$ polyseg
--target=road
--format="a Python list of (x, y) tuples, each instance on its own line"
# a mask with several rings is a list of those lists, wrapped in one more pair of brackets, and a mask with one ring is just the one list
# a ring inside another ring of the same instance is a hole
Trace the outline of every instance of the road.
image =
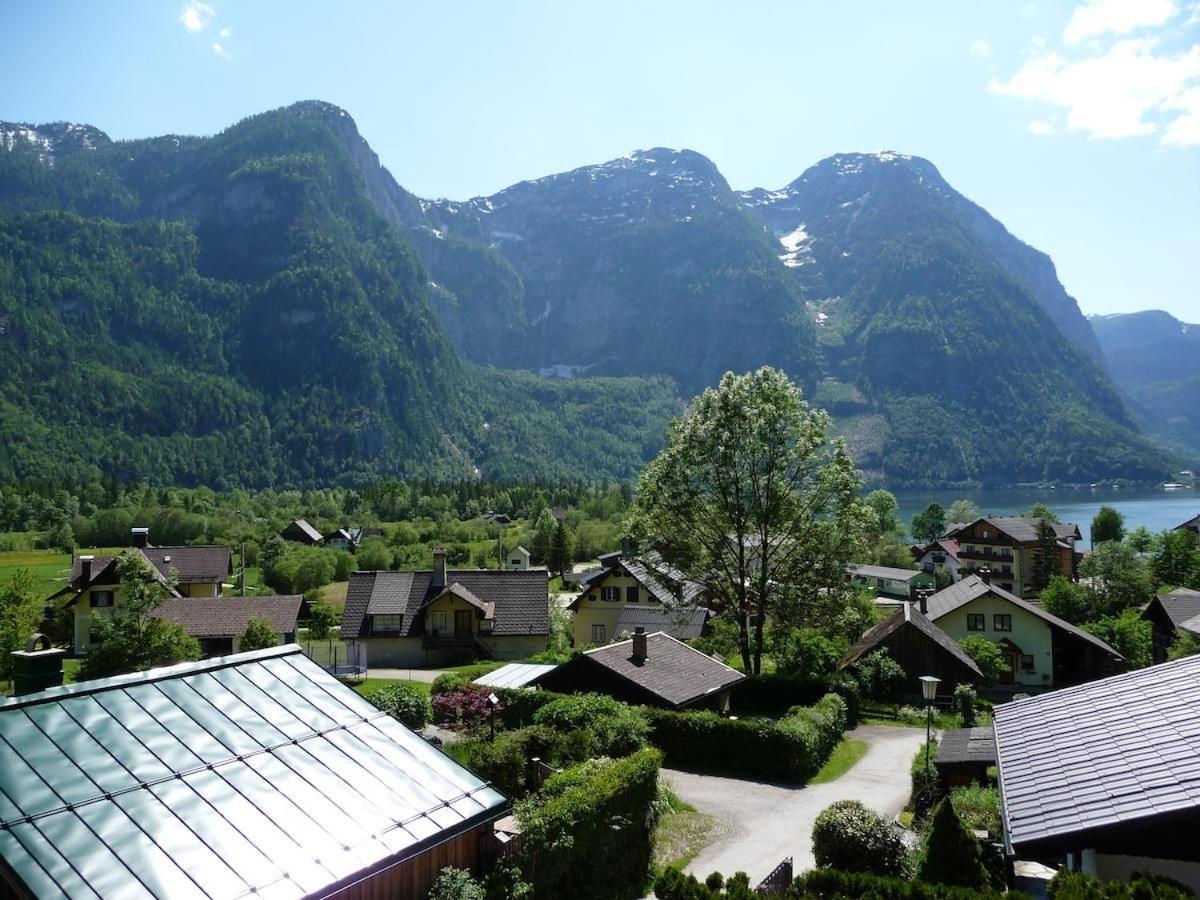
[(836, 800), (855, 799), (889, 819), (897, 815), (910, 797), (910, 761), (924, 741), (925, 730), (884, 726), (861, 726), (849, 734), (868, 743), (868, 751), (851, 769), (833, 782), (799, 788), (664, 769), (663, 775), (680, 797), (718, 820), (714, 840), (698, 854), (686, 870), (702, 881), (711, 872), (718, 871), (727, 876), (745, 870), (753, 887), (785, 857), (792, 856), (797, 874), (814, 866), (810, 837), (814, 820), (821, 811)]

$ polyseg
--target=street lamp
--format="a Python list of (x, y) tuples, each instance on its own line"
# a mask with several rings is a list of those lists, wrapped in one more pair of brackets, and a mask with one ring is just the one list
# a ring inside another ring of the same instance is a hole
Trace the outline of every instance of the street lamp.
[(491, 742), (494, 742), (495, 734), (495, 717), (496, 710), (500, 703), (499, 697), (492, 691), (488, 696), (487, 701), (489, 705), (490, 709), (489, 717), (491, 734), (490, 737)]
[(937, 692), (937, 687), (940, 682), (939, 678), (929, 675), (920, 677), (922, 688), (923, 696), (927, 706), (927, 732), (925, 749), (927, 777), (931, 775), (930, 760), (930, 751), (932, 711)]

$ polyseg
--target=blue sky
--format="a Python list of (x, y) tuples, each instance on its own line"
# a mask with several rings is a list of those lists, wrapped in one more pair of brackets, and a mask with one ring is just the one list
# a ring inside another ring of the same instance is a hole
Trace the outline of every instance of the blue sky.
[(842, 151), (893, 149), (929, 158), (957, 189), (989, 210), (1020, 238), (1052, 255), (1065, 285), (1087, 314), (1161, 308), (1200, 323), (1200, 0), (988, 0), (909, 3), (845, 2), (534, 3), (212, 2), (9, 2), (0, 4), (0, 118), (31, 122), (66, 120), (94, 123), (115, 138), (218, 131), (242, 117), (301, 99), (320, 98), (342, 105), (401, 184), (420, 195), (462, 198), (496, 191), (512, 183), (655, 146), (688, 147), (712, 158), (735, 188), (782, 186), (823, 157)]

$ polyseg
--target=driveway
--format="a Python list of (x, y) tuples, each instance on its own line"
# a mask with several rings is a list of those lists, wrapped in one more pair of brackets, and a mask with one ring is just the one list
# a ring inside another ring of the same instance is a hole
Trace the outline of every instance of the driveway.
[(855, 799), (889, 819), (900, 813), (910, 794), (910, 762), (924, 741), (924, 729), (877, 726), (861, 726), (848, 734), (869, 744), (866, 754), (847, 772), (833, 782), (799, 788), (792, 788), (746, 780), (709, 776), (667, 769), (662, 774), (683, 800), (718, 820), (713, 841), (699, 853), (686, 870), (701, 880), (715, 870), (727, 876), (745, 870), (753, 887), (785, 857), (793, 856), (796, 874), (814, 866), (810, 838), (814, 819), (825, 807), (838, 800)]

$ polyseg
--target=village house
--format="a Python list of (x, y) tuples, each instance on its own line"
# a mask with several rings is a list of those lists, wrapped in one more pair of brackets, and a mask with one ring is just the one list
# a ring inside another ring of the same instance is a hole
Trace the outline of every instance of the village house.
[(296, 519), (287, 525), (279, 534), (282, 539), (311, 546), (320, 546), (324, 540), (323, 535), (314, 527), (304, 519)]
[(1182, 631), (1200, 637), (1200, 591), (1184, 588), (1180, 588), (1155, 598), (1143, 609), (1142, 617), (1150, 622), (1152, 627), (1152, 645), (1153, 659), (1157, 663), (1166, 661), (1169, 649)]
[(599, 647), (577, 654), (569, 661), (537, 679), (536, 684), (546, 690), (564, 693), (602, 693), (624, 702), (675, 710), (694, 709), (729, 710), (731, 690), (747, 676), (663, 632), (647, 634), (638, 628), (629, 640)]
[[(983, 567), (991, 568), (993, 580), (1004, 590), (1024, 598), (1030, 598), (1036, 593), (1033, 580), (1038, 556), (1042, 552), (1039, 543), (1039, 529), (1042, 519), (1029, 517), (1011, 516), (981, 518), (971, 523), (952, 526), (944, 537), (957, 541), (960, 574), (964, 576), (977, 573)], [(1057, 571), (1073, 580), (1076, 572), (1076, 543), (1082, 538), (1077, 524), (1048, 522), (1053, 531)]]
[(639, 626), (665, 632), (681, 639), (698, 637), (707, 619), (707, 612), (704, 608), (704, 585), (686, 578), (680, 573), (658, 560), (652, 560), (653, 572), (644, 561), (625, 558), (620, 551), (599, 556), (601, 567), (587, 574), (580, 582), (581, 594), (565, 608), (574, 613), (573, 638), (575, 646), (600, 645), (631, 633)]
[(323, 536), (323, 544), (327, 549), (342, 550), (353, 552), (357, 549), (357, 543), (349, 530), (344, 528), (339, 528), (331, 534)]
[(436, 667), (481, 657), (489, 659), (520, 659), (544, 650), (550, 637), (548, 579), (546, 570), (510, 571), (483, 570), (447, 571), (445, 549), (433, 551), (433, 569), (424, 571), (359, 571), (351, 574), (341, 626), (341, 639), (365, 646), (371, 667)]
[(526, 571), (530, 569), (531, 565), (531, 552), (524, 547), (519, 545), (508, 552), (506, 560), (506, 568), (511, 571)]
[(1106, 880), (1125, 880), (1138, 871), (1168, 876), (1200, 892), (1200, 716), (1200, 656), (1193, 656), (995, 707), (994, 720), (1004, 841), (1007, 853), (1014, 858), (1059, 862)]
[(916, 566), (926, 573), (935, 574), (940, 571), (948, 575), (951, 583), (960, 580), (959, 544), (956, 540), (949, 538), (940, 538), (925, 544), (912, 546), (911, 550)]
[(935, 579), (931, 574), (923, 571), (882, 566), (854, 564), (847, 567), (847, 574), (853, 587), (874, 592), (877, 596), (899, 600), (910, 600), (917, 589), (935, 587)]
[(1176, 527), (1174, 530), (1188, 530), (1200, 536), (1200, 513), (1198, 515)]
[(303, 602), (302, 595), (278, 596), (202, 598), (190, 597), (172, 597), (154, 612), (157, 617), (178, 626), (199, 642), (204, 658), (226, 656), (239, 652), (239, 639), (253, 620), (265, 620), (275, 633), (277, 645), (293, 643), (296, 637), (297, 621)]
[(49, 689), (0, 701), (0, 895), (21, 898), (121, 896), (174, 897), (335, 897), (341, 900), (426, 896), (443, 866), (479, 871), (495, 857), (494, 822), (507, 812), (508, 802), (498, 791), (328, 674), (293, 645)]
[(73, 616), (72, 644), (75, 654), (86, 654), (90, 646), (94, 617), (106, 615), (122, 601), (122, 591), (117, 574), (117, 560), (127, 554), (138, 554), (151, 566), (171, 596), (220, 598), (224, 580), (232, 575), (232, 560), (230, 548), (223, 546), (156, 546), (150, 543), (148, 528), (133, 528), (131, 533), (133, 546), (116, 556), (84, 554), (75, 554), (68, 584), (48, 599), (47, 603), (61, 603)]
[(1102, 640), (977, 575), (971, 575), (927, 598), (928, 618), (956, 642), (973, 634), (998, 644), (1006, 666), (999, 679), (1001, 685), (1018, 685), (1024, 688), (1046, 688), (1066, 686), (1110, 675), (1124, 668), (1124, 658)]

